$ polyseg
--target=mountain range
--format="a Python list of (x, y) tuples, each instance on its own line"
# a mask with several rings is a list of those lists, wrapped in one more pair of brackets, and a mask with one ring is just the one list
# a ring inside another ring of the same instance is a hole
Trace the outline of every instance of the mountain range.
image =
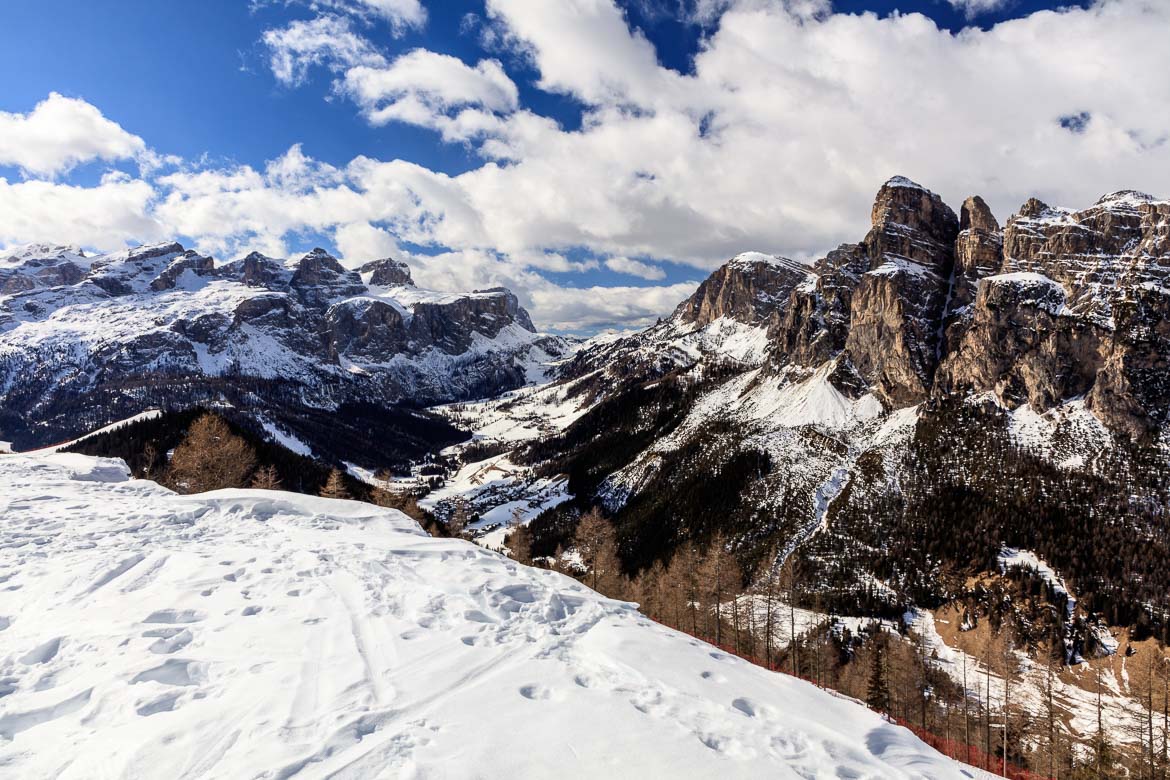
[(415, 287), (405, 264), (383, 259), (350, 271), (320, 248), (290, 262), (255, 253), (222, 265), (177, 243), (167, 243), (90, 257), (76, 247), (25, 246), (0, 259), (0, 437), (22, 448), (58, 441), (152, 407), (178, 407), (217, 402), (274, 409), (287, 418), (301, 411), (335, 410), (348, 403), (419, 406), (493, 395), (542, 378), (542, 366), (566, 352), (570, 344), (560, 337), (539, 334), (513, 294), (501, 288), (452, 295)]

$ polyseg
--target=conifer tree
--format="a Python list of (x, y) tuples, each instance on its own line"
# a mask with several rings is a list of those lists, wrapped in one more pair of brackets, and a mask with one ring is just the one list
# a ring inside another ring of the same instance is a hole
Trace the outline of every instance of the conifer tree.
[(195, 493), (226, 488), (237, 488), (246, 485), (255, 463), (255, 455), (250, 445), (240, 437), (233, 434), (225, 421), (217, 415), (205, 413), (193, 422), (182, 442), (174, 451), (166, 481), (179, 492)]
[(346, 486), (342, 473), (339, 469), (335, 468), (331, 470), (326, 482), (320, 492), (320, 497), (339, 499), (349, 499), (351, 496)]
[(282, 490), (282, 484), (275, 466), (267, 465), (256, 470), (251, 483), (251, 487), (255, 489), (274, 490)]
[(612, 524), (602, 516), (598, 509), (594, 508), (580, 517), (574, 539), (574, 545), (586, 569), (587, 582), (591, 588), (615, 597), (619, 594), (615, 592), (620, 586), (620, 577), (615, 529)]
[(890, 710), (890, 697), (887, 682), (884, 658), (885, 638), (880, 636), (875, 639), (872, 651), (870, 655), (870, 667), (866, 697), (866, 703), (872, 709), (879, 712), (886, 713)]
[(532, 534), (530, 529), (522, 522), (522, 518), (518, 518), (514, 514), (511, 533), (506, 537), (505, 544), (510, 552), (510, 556), (519, 563), (531, 566), (533, 562), (532, 551)]

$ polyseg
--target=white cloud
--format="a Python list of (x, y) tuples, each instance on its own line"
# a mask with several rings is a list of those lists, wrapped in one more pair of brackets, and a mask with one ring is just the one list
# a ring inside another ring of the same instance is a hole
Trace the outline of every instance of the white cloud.
[(571, 332), (590, 332), (608, 328), (647, 327), (672, 310), (695, 290), (696, 284), (688, 282), (672, 285), (648, 287), (596, 286), (585, 288), (571, 288), (549, 284), (528, 290), (532, 315), (537, 323), (553, 323), (559, 329)]
[[(1170, 22), (1170, 5), (1134, 0), (1105, 0), (1089, 8), (1044, 13), (953, 35), (917, 13), (891, 16), (828, 14), (824, 3), (730, 2), (695, 59), (693, 75), (682, 76), (657, 64), (646, 40), (626, 29), (620, 11), (604, 0), (570, 0), (552, 5), (531, 0), (490, 0), (489, 9), (532, 59), (544, 87), (567, 93), (592, 106), (579, 132), (564, 132), (519, 110), (483, 149), (512, 163), (505, 167), (487, 165), (458, 179), (496, 246), (586, 246), (600, 253), (670, 259), (708, 267), (748, 245), (805, 257), (864, 234), (873, 193), (884, 179), (899, 172), (924, 182), (955, 204), (978, 191), (1003, 218), (1031, 195), (1062, 203), (1084, 204), (1111, 190), (1130, 187), (1160, 191), (1170, 177), (1170, 83), (1141, 75), (1170, 70), (1170, 49), (1157, 42)], [(1093, 117), (1079, 134), (1060, 127), (1059, 118), (1084, 111)]]
[(361, 65), (374, 66), (385, 64), (385, 59), (365, 37), (355, 32), (348, 18), (327, 14), (308, 20), (296, 20), (282, 28), (269, 29), (263, 33), (262, 40), (269, 51), (269, 65), (277, 80), (288, 87), (304, 83), (310, 68), (321, 66), (336, 72)]
[(645, 105), (656, 103), (667, 97), (678, 81), (672, 73), (658, 66), (654, 48), (642, 35), (631, 33), (621, 10), (610, 0), (562, 0), (555, 2), (540, 0), (487, 0), (487, 11), (490, 18), (503, 24), (515, 42), (529, 55), (540, 70), (539, 86), (546, 90), (572, 94), (591, 104), (632, 101)]
[(151, 206), (156, 193), (150, 183), (112, 172), (104, 177), (97, 186), (84, 187), (45, 181), (27, 181), (11, 183), (0, 177), (0, 246), (37, 242), (73, 244), (110, 251), (132, 244), (161, 240), (167, 234), (152, 213)]
[(419, 0), (251, 0), (251, 5), (255, 8), (279, 4), (288, 5), (297, 4), (302, 5), (319, 14), (346, 16), (369, 26), (379, 22), (388, 22), (393, 35), (399, 36), (411, 29), (420, 29), (424, 27), (427, 20), (426, 10)]
[(963, 12), (967, 19), (973, 19), (982, 14), (1001, 10), (1008, 6), (1010, 0), (948, 0), (951, 6), (958, 10)]
[(615, 272), (636, 276), (648, 280), (660, 280), (665, 278), (665, 271), (658, 266), (622, 256), (608, 258), (605, 262), (606, 267)]
[(98, 159), (108, 161), (136, 158), (149, 162), (147, 147), (143, 139), (126, 131), (116, 123), (106, 118), (96, 107), (81, 99), (66, 97), (54, 92), (27, 114), (0, 112), (0, 164), (17, 166), (29, 174), (52, 177), (68, 171), (79, 164)]
[(409, 27), (420, 28), (425, 24), (427, 16), (426, 11), (419, 0), (357, 0), (347, 3), (342, 0), (333, 0), (333, 4), (339, 6), (348, 6), (358, 13), (364, 12), (388, 21), (395, 27), (400, 29)]
[(473, 68), (455, 57), (422, 49), (415, 49), (397, 58), (387, 66), (360, 66), (349, 68), (344, 75), (344, 88), (363, 109), (369, 121), (376, 126), (396, 121), (446, 130), (453, 138), (465, 139), (494, 128), (496, 124), (490, 112), (509, 113), (518, 107), (518, 90), (497, 60), (482, 60)]
[(334, 232), (334, 241), (341, 259), (347, 266), (356, 267), (372, 260), (390, 257), (399, 258), (404, 254), (392, 235), (384, 229), (366, 222), (353, 222), (338, 226)]

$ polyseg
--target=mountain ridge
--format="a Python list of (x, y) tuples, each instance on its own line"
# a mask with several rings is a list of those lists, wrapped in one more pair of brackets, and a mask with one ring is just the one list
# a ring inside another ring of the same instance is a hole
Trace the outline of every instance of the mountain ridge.
[(187, 406), (207, 401), (246, 403), (249, 395), (274, 405), (331, 409), (348, 402), (424, 405), (492, 395), (542, 377), (542, 366), (570, 351), (565, 338), (539, 334), (514, 294), (502, 287), (462, 294), (430, 292), (414, 285), (407, 265), (386, 258), (349, 271), (322, 248), (288, 262), (256, 253), (223, 264), (171, 241), (93, 257), (69, 247), (32, 246), (0, 258), (0, 422), (0, 437), (28, 446), (62, 439), (154, 406)]

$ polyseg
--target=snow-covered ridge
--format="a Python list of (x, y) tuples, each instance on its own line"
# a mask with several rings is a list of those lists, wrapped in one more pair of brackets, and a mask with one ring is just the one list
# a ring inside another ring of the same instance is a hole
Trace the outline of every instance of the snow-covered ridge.
[(121, 462), (72, 455), (0, 456), (0, 576), (7, 585), (0, 611), (0, 766), (22, 778), (116, 777), (541, 777), (658, 776), (962, 778), (970, 772), (864, 708), (782, 675), (772, 674), (643, 618), (631, 605), (606, 599), (561, 574), (528, 568), (463, 541), (432, 539), (402, 514), (362, 504), (265, 491), (225, 491), (180, 497), (150, 482), (129, 480)]
[(41, 420), (55, 405), (74, 409), (98, 388), (125, 388), (120, 397), (94, 403), (91, 424), (142, 410), (134, 392), (154, 377), (195, 379), (180, 390), (185, 397), (154, 398), (153, 405), (200, 403), (200, 381), (242, 377), (305, 387), (300, 400), (322, 409), (347, 401), (393, 403), (406, 397), (417, 404), (491, 395), (544, 377), (543, 366), (567, 353), (570, 344), (559, 337), (538, 333), (516, 296), (503, 288), (460, 293), (427, 291), (412, 285), (407, 266), (388, 259), (366, 265), (362, 273), (348, 270), (322, 249), (288, 261), (255, 254), (224, 264), (170, 242), (81, 259), (66, 248), (30, 248), (0, 267), (0, 403), (16, 404), (7, 411), (26, 415), (30, 423), (53, 428), (25, 446), (73, 435), (67, 415)]
[(737, 254), (727, 264), (740, 269), (749, 269), (753, 266), (766, 265), (802, 273), (811, 273), (811, 266), (783, 256), (767, 254), (756, 251), (748, 251)]

